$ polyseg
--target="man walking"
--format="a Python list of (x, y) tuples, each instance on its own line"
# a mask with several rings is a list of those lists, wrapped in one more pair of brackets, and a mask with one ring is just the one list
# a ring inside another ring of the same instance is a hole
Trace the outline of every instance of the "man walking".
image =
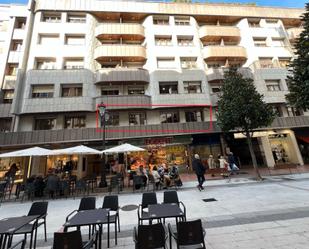
[(195, 154), (194, 156), (193, 165), (193, 169), (195, 172), (197, 176), (198, 183), (197, 187), (200, 191), (204, 189), (203, 184), (205, 180), (204, 173), (205, 175), (205, 168), (202, 163), (198, 154)]

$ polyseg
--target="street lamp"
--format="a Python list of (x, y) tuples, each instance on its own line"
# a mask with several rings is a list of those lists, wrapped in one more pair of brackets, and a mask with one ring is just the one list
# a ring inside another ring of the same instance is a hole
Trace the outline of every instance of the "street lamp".
[[(102, 139), (103, 145), (103, 150), (105, 150), (105, 126), (108, 116), (107, 112), (106, 111), (106, 106), (102, 103), (98, 105), (98, 108), (101, 120), (101, 128), (103, 128), (103, 135)], [(99, 187), (102, 188), (107, 187), (106, 174), (105, 159), (105, 155), (103, 152), (102, 158), (101, 175), (101, 180), (99, 184)]]

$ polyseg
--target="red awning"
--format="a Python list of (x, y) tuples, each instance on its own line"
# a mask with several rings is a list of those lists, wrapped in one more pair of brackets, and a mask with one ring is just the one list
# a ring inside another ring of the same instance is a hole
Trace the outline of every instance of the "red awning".
[(297, 136), (297, 138), (307, 143), (309, 143), (309, 136)]

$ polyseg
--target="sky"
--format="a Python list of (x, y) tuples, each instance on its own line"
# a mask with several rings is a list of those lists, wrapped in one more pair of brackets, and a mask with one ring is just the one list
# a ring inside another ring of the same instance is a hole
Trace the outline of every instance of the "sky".
[[(234, 3), (232, 2), (241, 3), (255, 3), (260, 6), (274, 6), (291, 7), (295, 7), (300, 8), (304, 7), (305, 3), (309, 1), (309, 0), (254, 0), (205, 0), (196, 0), (199, 2), (212, 2), (214, 3), (219, 2)], [(0, 3), (26, 3), (29, 1), (27, 0), (0, 0)], [(170, 0), (158, 0), (163, 2), (167, 2)], [(54, 0), (49, 0), (52, 1)]]

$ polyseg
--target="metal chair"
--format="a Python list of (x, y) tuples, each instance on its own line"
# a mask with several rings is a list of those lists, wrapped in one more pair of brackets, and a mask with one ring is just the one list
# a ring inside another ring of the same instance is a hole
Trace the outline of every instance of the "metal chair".
[(24, 239), (19, 241), (13, 245), (12, 245), (7, 249), (17, 249), (20, 244), (20, 247), (18, 248), (23, 249), (25, 248), (26, 241), (24, 240), (26, 239)]
[(119, 195), (120, 191), (120, 184), (118, 176), (113, 176), (110, 180), (110, 186), (109, 184), (108, 189), (110, 194), (114, 188), (117, 188), (117, 192)]
[[(34, 248), (36, 248), (37, 232), (37, 228), (42, 225), (44, 225), (44, 229), (45, 243), (47, 240), (46, 223), (46, 219), (48, 206), (48, 202), (34, 202), (31, 207), (29, 211), (27, 216), (30, 216), (35, 215), (39, 216), (34, 223), (31, 223), (24, 226), (15, 232), (14, 235), (24, 234), (25, 236), (25, 241), (26, 243), (27, 234), (30, 234), (30, 248), (32, 248), (32, 244), (34, 244)], [(13, 236), (12, 235), (11, 238), (11, 242), (13, 238)], [(34, 243), (33, 240), (33, 234), (34, 236)], [(35, 234), (32, 233), (36, 232), (35, 233)]]
[(148, 225), (139, 225), (137, 230), (135, 226), (134, 229), (133, 239), (135, 243), (135, 248), (138, 249), (148, 249), (163, 248), (167, 248), (166, 245), (166, 239), (167, 241), (168, 234), (165, 227), (162, 223), (156, 223), (158, 224)]
[(202, 226), (202, 223), (200, 219), (192, 221), (185, 221), (177, 223), (177, 232), (174, 232), (170, 224), (168, 224), (170, 239), (169, 244), (170, 242), (170, 249), (172, 248), (172, 236), (175, 240), (177, 245), (177, 249), (184, 247), (194, 246), (194, 248), (206, 249), (206, 247), (204, 239), (206, 233)]
[(88, 189), (87, 184), (85, 180), (81, 179), (79, 180), (76, 181), (74, 192), (75, 190), (75, 196), (79, 190), (79, 192), (82, 192), (83, 191), (84, 196), (87, 191), (88, 196), (89, 194), (89, 187)]
[(89, 241), (83, 242), (80, 230), (75, 231), (66, 232), (62, 233), (57, 233), (59, 232), (54, 233), (54, 238), (53, 245), (52, 249), (64, 249), (62, 248), (69, 249), (89, 249), (93, 247), (94, 244), (96, 249), (97, 247), (97, 240), (98, 236), (96, 231), (92, 236)]
[(6, 184), (8, 183), (4, 182), (2, 183), (0, 183), (0, 205), (1, 203), (4, 199), (5, 198), (5, 194)]
[(117, 224), (118, 226), (118, 230), (120, 233), (120, 228), (119, 209), (119, 205), (118, 196), (116, 195), (108, 195), (110, 196), (105, 196), (104, 199), (102, 207), (104, 209), (108, 209), (115, 213), (111, 213), (109, 217), (109, 223), (114, 223), (115, 229), (115, 242), (117, 246)]
[(157, 199), (155, 191), (150, 193), (143, 193), (142, 198), (142, 204), (140, 204), (138, 210), (137, 209), (138, 217), (138, 225), (143, 224), (143, 220), (149, 220), (149, 213), (143, 210), (149, 207), (147, 206), (150, 205), (157, 204)]
[(179, 206), (181, 205), (183, 209), (184, 216), (184, 220), (186, 220), (186, 208), (183, 202), (179, 201), (178, 195), (176, 191), (164, 191), (163, 196), (163, 203), (166, 204), (171, 203), (175, 203)]

